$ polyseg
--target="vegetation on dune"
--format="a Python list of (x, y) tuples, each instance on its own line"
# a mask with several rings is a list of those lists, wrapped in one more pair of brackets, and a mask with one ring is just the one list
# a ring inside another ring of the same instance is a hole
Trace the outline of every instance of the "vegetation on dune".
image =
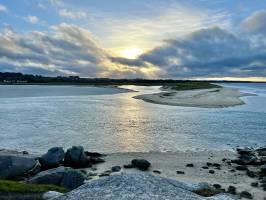
[(29, 184), (18, 182), (6, 180), (0, 180), (0, 193), (44, 193), (48, 191), (55, 191), (63, 193), (68, 192), (69, 190), (63, 187), (61, 187), (53, 185), (41, 185)]
[(221, 86), (217, 85), (207, 82), (197, 82), (199, 81), (195, 82), (191, 81), (190, 82), (186, 82), (178, 83), (172, 86), (171, 85), (171, 89), (176, 90), (187, 90), (204, 89), (221, 88)]

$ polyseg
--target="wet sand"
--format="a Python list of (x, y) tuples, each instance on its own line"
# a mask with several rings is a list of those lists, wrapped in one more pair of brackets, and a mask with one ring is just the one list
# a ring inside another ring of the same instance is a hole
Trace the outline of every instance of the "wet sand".
[(162, 88), (163, 92), (152, 94), (146, 94), (135, 96), (134, 98), (143, 100), (147, 102), (159, 104), (169, 105), (176, 106), (195, 107), (210, 108), (220, 108), (234, 106), (241, 105), (245, 104), (241, 97), (248, 96), (254, 96), (254, 94), (242, 93), (238, 89), (230, 88), (223, 87), (223, 88), (204, 89), (196, 90), (192, 90), (178, 91), (167, 88)]

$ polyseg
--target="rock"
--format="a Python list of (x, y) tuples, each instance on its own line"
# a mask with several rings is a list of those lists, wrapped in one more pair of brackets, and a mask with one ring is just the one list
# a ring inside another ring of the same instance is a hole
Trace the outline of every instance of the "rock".
[(93, 157), (102, 157), (106, 155), (96, 152), (90, 152), (86, 151), (84, 152), (86, 156)]
[(210, 167), (211, 165), (212, 167), (212, 163), (208, 162), (205, 164)]
[(96, 164), (105, 162), (105, 160), (99, 157), (90, 157), (90, 160), (91, 164)]
[(60, 185), (66, 188), (72, 189), (71, 190), (76, 188), (83, 184), (85, 179), (85, 176), (83, 174), (76, 170), (70, 170), (66, 172), (63, 177), (61, 181), (61, 184)]
[(254, 151), (252, 149), (248, 148), (242, 148), (244, 149), (238, 148), (237, 150), (238, 154), (243, 155), (254, 155)]
[(27, 155), (30, 153), (27, 151), (22, 151), (22, 154)]
[(209, 170), (210, 175), (211, 174), (214, 174), (216, 172), (213, 170)]
[(157, 170), (153, 170), (153, 173), (157, 174), (161, 174), (161, 171)]
[(263, 165), (262, 165), (260, 169), (261, 171), (261, 173), (266, 174), (266, 164), (265, 164)]
[(29, 183), (38, 184), (49, 184), (56, 185), (72, 189), (76, 188), (83, 184), (85, 177), (79, 170), (75, 170), (70, 168), (64, 167), (58, 167), (60, 168), (56, 168), (44, 171), (41, 172), (32, 178), (28, 181)]
[(251, 185), (253, 187), (258, 187), (258, 182), (252, 182)]
[(15, 179), (19, 177), (26, 177), (30, 175), (33, 175), (39, 172), (40, 168), (40, 166), (39, 162), (32, 158), (22, 157), (18, 156), (0, 155), (0, 179)]
[(138, 169), (144, 171), (148, 170), (151, 165), (150, 162), (144, 159), (135, 159), (131, 161), (131, 164)]
[(57, 167), (63, 162), (65, 154), (63, 148), (61, 147), (54, 147), (50, 149), (49, 149), (47, 153), (45, 154), (39, 159), (42, 166), (42, 168), (46, 169), (55, 168)]
[(91, 167), (91, 163), (89, 158), (86, 155), (82, 146), (73, 146), (73, 147), (67, 150), (64, 161), (64, 166), (72, 167), (76, 168)]
[(64, 194), (59, 192), (53, 191), (49, 191), (45, 193), (44, 193), (42, 197), (43, 200), (52, 200), (57, 198), (63, 195)]
[(236, 195), (236, 188), (233, 186), (229, 186), (227, 190), (227, 192), (231, 194)]
[(220, 184), (213, 184), (213, 187), (217, 189), (221, 189), (222, 188)]
[(111, 168), (112, 172), (117, 172), (121, 171), (121, 167), (119, 166), (114, 166)]
[(255, 172), (248, 170), (247, 171), (247, 176), (249, 176), (251, 178), (257, 177), (256, 176)]
[(242, 191), (240, 194), (241, 199), (242, 198), (253, 199), (252, 195), (248, 192), (246, 191)]
[(266, 156), (266, 147), (262, 147), (256, 150), (257, 151), (259, 156)]
[[(156, 176), (146, 173), (122, 173), (122, 174), (91, 181), (76, 189), (58, 198), (57, 200), (84, 200), (88, 199), (115, 200), (156, 200), (160, 200), (164, 199), (171, 200), (203, 200), (207, 199), (196, 194), (191, 191), (181, 183), (177, 181)], [(233, 198), (216, 198), (216, 200), (220, 200), (225, 199), (231, 200)]]
[(186, 167), (194, 167), (194, 164), (190, 163), (191, 164), (187, 164)]
[(209, 169), (209, 167), (208, 166), (204, 166), (201, 168), (205, 169)]
[(266, 156), (262, 156), (261, 158), (260, 156), (260, 164), (262, 165), (266, 164)]
[(215, 167), (219, 167), (217, 168), (221, 167), (221, 164), (215, 163), (211, 164)]
[(185, 172), (181, 171), (176, 171), (177, 174), (185, 174)]
[(236, 170), (243, 171), (248, 170), (248, 168), (244, 165), (238, 165), (240, 166), (236, 166)]
[(122, 166), (126, 169), (130, 169), (135, 167), (131, 164), (129, 164)]

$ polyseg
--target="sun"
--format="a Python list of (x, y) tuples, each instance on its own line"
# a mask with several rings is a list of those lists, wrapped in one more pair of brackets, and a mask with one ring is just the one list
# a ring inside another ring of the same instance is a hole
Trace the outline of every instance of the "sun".
[(134, 47), (134, 48), (125, 49), (121, 51), (122, 58), (123, 57), (129, 59), (135, 59), (143, 53), (143, 50), (139, 48)]

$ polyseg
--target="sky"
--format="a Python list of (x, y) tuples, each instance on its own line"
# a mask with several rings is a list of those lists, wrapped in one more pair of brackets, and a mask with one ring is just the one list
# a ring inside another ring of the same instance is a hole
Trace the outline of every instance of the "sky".
[(20, 72), (30, 74), (38, 74), (48, 76), (65, 76), (74, 75), (85, 77), (167, 79), (211, 79), (266, 81), (266, 0), (137, 0), (131, 1), (117, 0), (0, 0), (0, 72)]

